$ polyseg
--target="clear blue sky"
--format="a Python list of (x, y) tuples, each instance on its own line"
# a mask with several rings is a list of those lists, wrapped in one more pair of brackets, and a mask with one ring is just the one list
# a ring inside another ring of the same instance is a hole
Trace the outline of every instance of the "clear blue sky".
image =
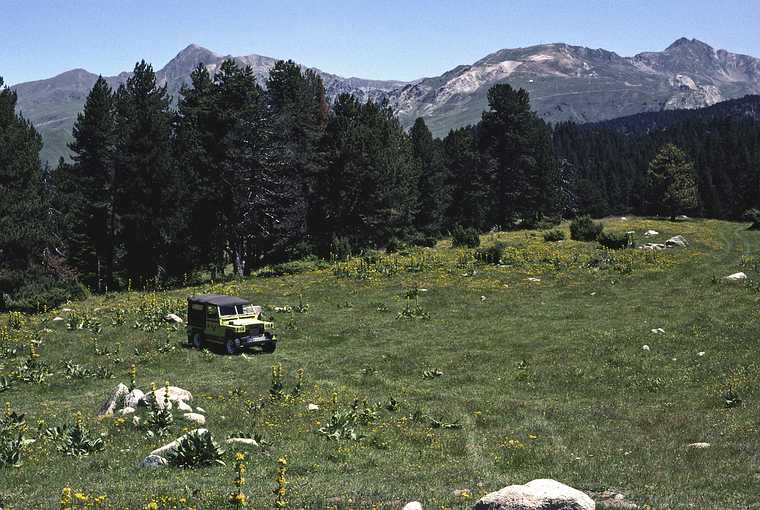
[(289, 59), (345, 76), (407, 80), (439, 74), (459, 64), (468, 64), (497, 49), (549, 42), (564, 42), (609, 49), (625, 56), (648, 50), (662, 50), (678, 37), (698, 38), (712, 45), (760, 57), (760, 8), (755, 0), (565, 0), (559, 1), (537, 0), (488, 1), (484, 0), (330, 0), (318, 1), (220, 0), (216, 1), (172, 0), (0, 0), (0, 74), (8, 84), (49, 77), (77, 66), (106, 76), (130, 69), (142, 57), (159, 69), (188, 43), (196, 43), (222, 54), (239, 55), (253, 53)]

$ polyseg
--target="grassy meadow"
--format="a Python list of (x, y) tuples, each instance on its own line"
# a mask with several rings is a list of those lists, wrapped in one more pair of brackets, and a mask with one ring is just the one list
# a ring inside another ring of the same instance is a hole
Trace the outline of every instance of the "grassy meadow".
[[(606, 489), (621, 492), (641, 509), (760, 509), (760, 354), (758, 290), (760, 281), (760, 232), (746, 230), (746, 224), (704, 220), (673, 222), (636, 218), (604, 220), (608, 231), (635, 231), (638, 242), (659, 242), (681, 233), (691, 246), (654, 252), (635, 249), (607, 251), (595, 243), (545, 242), (540, 230), (485, 234), (480, 244), (507, 243), (501, 266), (476, 262), (473, 249), (451, 248), (451, 243), (336, 262), (301, 262), (247, 279), (159, 292), (127, 292), (96, 297), (19, 319), (1, 315), (0, 400), (25, 417), (24, 437), (36, 440), (22, 449), (20, 467), (0, 467), (0, 507), (19, 509), (57, 509), (64, 486), (79, 494), (68, 506), (123, 509), (233, 509), (228, 499), (234, 488), (236, 448), (226, 448), (224, 438), (241, 433), (260, 436), (262, 447), (247, 450), (245, 493), (251, 508), (274, 508), (278, 458), (287, 458), (286, 496), (288, 508), (399, 508), (408, 501), (420, 500), (425, 508), (470, 508), (480, 496), (510, 484), (550, 477), (596, 496)], [(119, 381), (128, 384), (134, 363), (138, 389), (168, 381), (193, 393), (192, 406), (205, 409), (208, 429), (225, 449), (225, 465), (195, 469), (137, 467), (149, 452), (194, 427), (177, 413), (167, 437), (149, 437), (145, 423), (134, 427), (131, 416), (96, 419), (97, 410)], [(160, 320), (169, 311), (184, 317), (187, 295), (208, 292), (239, 295), (265, 307), (264, 315), (273, 317), (280, 341), (276, 353), (233, 356), (187, 349), (184, 329)], [(75, 422), (78, 411), (85, 427), (104, 440), (104, 449), (85, 456), (65, 455), (46, 429)], [(351, 426), (356, 437), (331, 438), (317, 431), (336, 424), (334, 416), (353, 411), (358, 417)], [(30, 355), (32, 343), (47, 374), (19, 378), (12, 375)], [(282, 367), (284, 387), (278, 398), (271, 398), (273, 364)], [(725, 283), (719, 278), (742, 270), (750, 277), (742, 283)], [(730, 387), (743, 403), (727, 407), (723, 393)], [(710, 442), (709, 449), (688, 448), (693, 442)], [(651, 227), (661, 235), (644, 239), (641, 234)], [(300, 392), (295, 391), (299, 368), (304, 370)]]

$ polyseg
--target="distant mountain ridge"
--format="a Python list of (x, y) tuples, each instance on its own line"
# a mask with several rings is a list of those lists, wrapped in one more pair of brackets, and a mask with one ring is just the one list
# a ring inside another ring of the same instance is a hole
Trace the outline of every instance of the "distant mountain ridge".
[[(74, 69), (48, 79), (23, 83), (13, 86), (18, 94), (18, 110), (34, 124), (43, 137), (44, 145), (41, 155), (42, 160), (55, 164), (61, 156), (68, 156), (67, 144), (71, 139), (71, 131), (77, 115), (82, 109), (88, 94), (99, 75), (80, 69)], [(192, 43), (180, 52), (162, 68), (156, 71), (157, 83), (162, 86), (166, 85), (169, 94), (176, 100), (183, 85), (189, 84), (191, 71), (200, 63), (204, 64), (212, 75), (226, 58), (232, 58), (241, 64), (250, 66), (259, 82), (265, 84), (270, 70), (279, 59), (254, 54), (238, 57), (224, 56)], [(362, 100), (380, 100), (387, 93), (406, 83), (394, 80), (367, 80), (353, 77), (345, 78), (313, 68), (323, 79), (327, 96), (332, 99), (341, 93), (352, 93)], [(116, 76), (104, 77), (111, 87), (116, 88), (131, 76), (132, 72), (122, 72)]]
[[(359, 78), (345, 78), (316, 69), (324, 80), (327, 96), (331, 99), (344, 92), (353, 93), (363, 100), (387, 100), (405, 127), (411, 126), (417, 117), (424, 118), (435, 135), (443, 137), (450, 129), (477, 122), (487, 105), (487, 92), (494, 84), (505, 83), (524, 88), (530, 93), (532, 108), (548, 122), (572, 121), (580, 123), (595, 122), (646, 112), (706, 107), (722, 101), (760, 93), (760, 59), (716, 49), (696, 39), (680, 38), (663, 51), (641, 53), (632, 57), (623, 57), (610, 51), (558, 43), (497, 51), (470, 65), (460, 65), (436, 77), (422, 78), (411, 82), (367, 80)], [(24, 83), (14, 86), (19, 96), (19, 110), (37, 126), (45, 141), (42, 158), (54, 163), (62, 155), (67, 154), (66, 144), (71, 136), (71, 128), (97, 75), (81, 69), (76, 69), (46, 80)], [(158, 79), (175, 97), (197, 63), (202, 62), (213, 72), (226, 57), (196, 45), (189, 45), (157, 73)], [(250, 66), (262, 84), (276, 59), (256, 54), (234, 58), (239, 62)], [(125, 72), (107, 79), (112, 86), (124, 83), (130, 74)]]

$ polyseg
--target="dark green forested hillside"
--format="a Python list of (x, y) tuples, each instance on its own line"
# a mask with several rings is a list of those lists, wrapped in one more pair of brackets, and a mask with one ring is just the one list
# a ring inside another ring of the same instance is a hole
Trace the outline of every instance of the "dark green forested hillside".
[(275, 63), (263, 88), (251, 68), (227, 59), (211, 74), (203, 65), (194, 69), (190, 84), (180, 90), (176, 110), (151, 65), (140, 61), (128, 79), (114, 91), (105, 79), (97, 79), (73, 128), (72, 160), (43, 170), (39, 160), (40, 141), (33, 127), (14, 111), (16, 93), (3, 89), (0, 171), (5, 200), (0, 242), (5, 256), (0, 263), (3, 308), (36, 308), (91, 290), (134, 288), (246, 275), (263, 266), (306, 257), (337, 258), (374, 249), (395, 249), (404, 244), (429, 245), (454, 230), (468, 237), (487, 230), (549, 226), (564, 217), (626, 213), (674, 216), (680, 213), (730, 219), (760, 205), (760, 98), (750, 97), (700, 110), (645, 114), (592, 125), (548, 125), (531, 110), (527, 91), (498, 83), (488, 91), (488, 108), (477, 125), (450, 131), (443, 139), (436, 139), (421, 118), (406, 132), (387, 103), (366, 102), (346, 93), (328, 103), (321, 76), (288, 60)]

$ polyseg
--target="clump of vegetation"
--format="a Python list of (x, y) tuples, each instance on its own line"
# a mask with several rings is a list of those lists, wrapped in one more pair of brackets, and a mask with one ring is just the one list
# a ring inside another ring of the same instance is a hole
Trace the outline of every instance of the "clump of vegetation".
[(81, 413), (76, 412), (74, 424), (70, 426), (49, 428), (45, 431), (47, 436), (58, 443), (57, 449), (69, 456), (86, 456), (93, 452), (103, 450), (105, 446), (103, 439), (89, 431), (84, 424)]
[(584, 215), (573, 220), (570, 225), (571, 239), (578, 241), (590, 242), (596, 240), (603, 230), (603, 225), (592, 220), (590, 216)]
[(502, 260), (506, 246), (503, 242), (497, 241), (496, 243), (490, 246), (476, 250), (475, 258), (481, 262), (492, 264), (500, 264)]
[(466, 228), (458, 225), (451, 231), (452, 239), (452, 247), (465, 247), (474, 248), (480, 246), (480, 238), (476, 229), (470, 227)]
[(330, 257), (334, 260), (346, 260), (351, 257), (352, 253), (352, 248), (350, 240), (346, 237), (335, 237), (332, 241), (330, 247)]
[(414, 235), (409, 238), (409, 242), (411, 245), (416, 246), (432, 248), (436, 246), (438, 240), (435, 236), (419, 233)]
[(22, 449), (25, 441), (23, 433), (26, 427), (25, 419), (23, 414), (18, 414), (12, 410), (9, 403), (6, 403), (3, 415), (0, 419), (0, 467), (20, 467), (22, 463), (21, 458)]
[(150, 411), (147, 418), (147, 422), (152, 432), (161, 436), (165, 436), (168, 432), (169, 428), (173, 422), (173, 416), (170, 409), (171, 405), (169, 398), (169, 383), (166, 381), (163, 399), (163, 403), (159, 404), (157, 400), (155, 383), (153, 384), (152, 390), (149, 396)]
[(631, 234), (623, 233), (601, 232), (598, 237), (597, 240), (603, 247), (615, 250), (623, 249), (631, 247), (633, 243)]
[(543, 235), (544, 241), (549, 242), (554, 242), (561, 241), (565, 239), (565, 234), (563, 230), (557, 229), (552, 230), (544, 231)]
[(723, 395), (723, 399), (724, 403), (727, 408), (739, 407), (742, 403), (741, 399), (730, 385)]
[(749, 228), (751, 230), (760, 230), (760, 210), (755, 208), (751, 208), (743, 213), (743, 219), (748, 222), (752, 222)]
[(195, 430), (184, 435), (179, 442), (176, 448), (167, 455), (167, 459), (171, 465), (182, 468), (196, 468), (215, 465), (225, 465), (222, 459), (224, 452), (215, 441), (211, 433), (204, 430)]

